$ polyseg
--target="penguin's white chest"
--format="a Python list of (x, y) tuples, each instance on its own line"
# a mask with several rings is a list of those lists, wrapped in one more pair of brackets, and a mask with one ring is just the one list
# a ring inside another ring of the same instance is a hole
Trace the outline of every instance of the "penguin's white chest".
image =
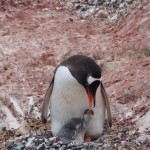
[(50, 110), (51, 112), (51, 123), (52, 131), (54, 135), (57, 135), (61, 127), (63, 126), (66, 121), (72, 118), (82, 118), (84, 110), (88, 108), (89, 107), (88, 98), (87, 94), (83, 86), (73, 77), (68, 68), (64, 66), (59, 66), (55, 74), (55, 77), (53, 90), (51, 98), (51, 106)]

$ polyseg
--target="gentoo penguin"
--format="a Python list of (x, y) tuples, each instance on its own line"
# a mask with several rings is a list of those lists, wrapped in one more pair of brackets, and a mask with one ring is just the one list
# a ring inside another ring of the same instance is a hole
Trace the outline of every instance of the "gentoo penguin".
[(58, 137), (62, 140), (66, 142), (69, 142), (73, 140), (78, 141), (76, 142), (80, 143), (84, 142), (84, 136), (87, 129), (90, 125), (90, 123), (94, 114), (95, 113), (91, 110), (93, 109), (88, 109), (84, 111), (84, 113), (83, 118), (73, 118), (67, 121), (64, 125), (60, 130), (58, 134)]
[(50, 107), (51, 123), (51, 129), (54, 136), (57, 136), (62, 126), (69, 120), (73, 118), (82, 118), (85, 110), (89, 108), (89, 104), (93, 108), (94, 114), (91, 125), (86, 132), (86, 136), (90, 136), (91, 138), (95, 138), (99, 137), (103, 130), (105, 117), (105, 112), (107, 112), (107, 119), (111, 127), (111, 123), (112, 125), (111, 115), (108, 98), (101, 80), (101, 72), (100, 68), (92, 58), (86, 56), (80, 55), (74, 55), (63, 61), (57, 67), (54, 72), (54, 76), (47, 91), (44, 99), (41, 118), (43, 123), (46, 123), (48, 115), (49, 109)]

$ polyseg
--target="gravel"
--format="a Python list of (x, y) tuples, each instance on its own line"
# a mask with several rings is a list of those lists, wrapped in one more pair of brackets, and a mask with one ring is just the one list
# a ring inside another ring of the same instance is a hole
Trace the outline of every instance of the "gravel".
[(52, 148), (57, 150), (58, 149), (62, 149), (60, 150), (67, 149), (72, 149), (76, 150), (81, 149), (81, 150), (88, 149), (98, 149), (99, 147), (99, 143), (93, 143), (95, 142), (79, 144), (77, 143), (79, 142), (73, 141), (71, 143), (67, 143), (59, 140), (59, 138), (55, 137), (47, 137), (47, 134), (43, 135), (31, 135), (26, 138), (22, 137), (21, 138), (17, 138), (13, 141), (10, 141), (10, 140), (5, 143), (4, 149), (11, 150), (24, 150), (22, 149), (31, 150), (29, 149), (35, 150), (33, 149), (39, 150), (48, 149)]
[(110, 135), (106, 130), (104, 133), (100, 138), (94, 141), (90, 142), (85, 142), (81, 144), (80, 144), (76, 141), (66, 142), (62, 141), (57, 137), (53, 137), (50, 133), (50, 131), (45, 131), (44, 133), (40, 134), (33, 134), (17, 137), (16, 136), (14, 140), (10, 139), (7, 141), (3, 143), (3, 149), (8, 150), (24, 150), (22, 149), (31, 150), (45, 150), (49, 149), (54, 150), (115, 150), (113, 149), (120, 150), (138, 150), (147, 149), (150, 145), (150, 134), (149, 132), (141, 135), (140, 136), (137, 130), (133, 135), (129, 135), (129, 130), (131, 130), (127, 127), (123, 127), (120, 131), (118, 129), (118, 134), (112, 130)]
[(66, 7), (70, 12), (74, 12), (78, 17), (82, 19), (87, 18), (94, 18), (92, 17), (100, 18), (101, 21), (105, 21), (107, 23), (116, 23), (120, 18), (124, 18), (125, 17), (130, 13), (132, 9), (136, 8), (140, 9), (143, 5), (147, 3), (148, 0), (66, 0), (67, 4)]

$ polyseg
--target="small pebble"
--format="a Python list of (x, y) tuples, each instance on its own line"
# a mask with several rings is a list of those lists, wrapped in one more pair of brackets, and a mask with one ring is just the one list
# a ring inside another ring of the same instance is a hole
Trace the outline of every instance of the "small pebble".
[(99, 12), (97, 14), (98, 17), (103, 18), (107, 18), (109, 14), (108, 13), (106, 10), (99, 10)]
[(125, 147), (127, 143), (127, 141), (121, 141), (122, 146)]
[(16, 146), (16, 150), (22, 150), (26, 147), (21, 143), (18, 143)]
[(109, 144), (105, 144), (102, 146), (102, 150), (107, 150), (111, 147), (110, 146)]
[(47, 148), (44, 143), (42, 144), (40, 144), (37, 148), (37, 150), (45, 150), (43, 149)]
[(48, 146), (52, 146), (53, 144), (53, 142), (51, 141), (47, 141), (44, 143)]
[(124, 128), (120, 131), (124, 133), (128, 131), (130, 129), (126, 128)]

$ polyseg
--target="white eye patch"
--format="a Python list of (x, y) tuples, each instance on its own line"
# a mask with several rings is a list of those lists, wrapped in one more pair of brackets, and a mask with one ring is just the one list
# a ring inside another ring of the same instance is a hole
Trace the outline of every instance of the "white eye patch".
[(97, 80), (99, 80), (101, 83), (101, 78), (95, 78), (91, 76), (90, 75), (87, 79), (88, 84), (90, 84)]

